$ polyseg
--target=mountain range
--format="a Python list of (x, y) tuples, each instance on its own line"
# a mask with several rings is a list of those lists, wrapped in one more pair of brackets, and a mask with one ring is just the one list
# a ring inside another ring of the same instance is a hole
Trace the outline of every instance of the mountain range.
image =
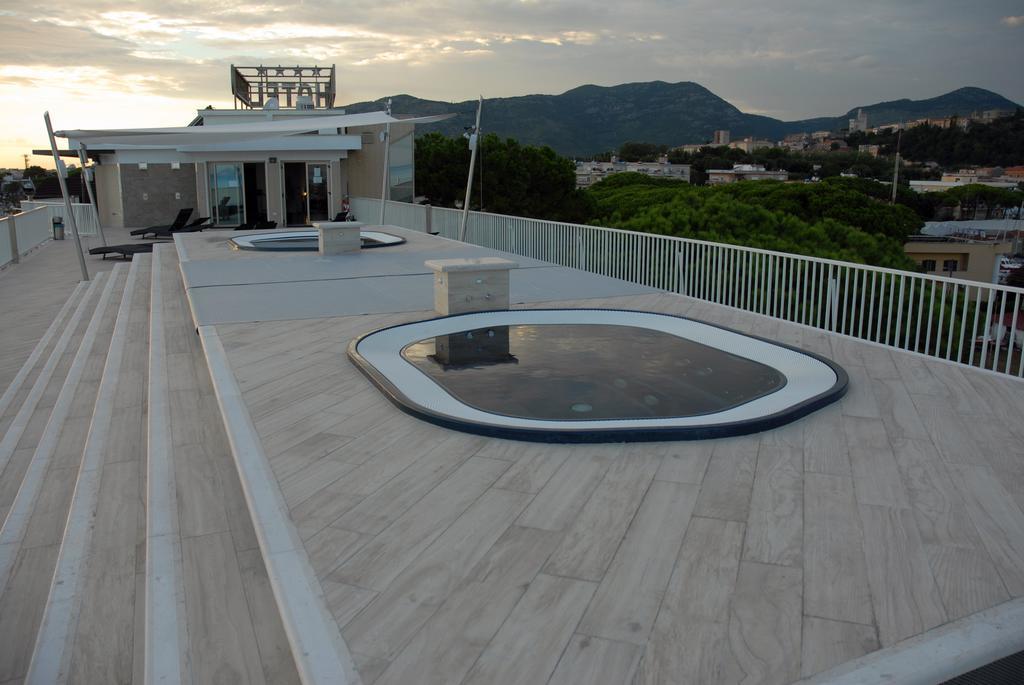
[[(674, 146), (710, 141), (714, 130), (728, 128), (734, 140), (747, 136), (777, 140), (793, 132), (843, 129), (859, 108), (837, 117), (822, 117), (789, 122), (765, 116), (745, 113), (698, 83), (653, 81), (609, 86), (584, 85), (557, 95), (535, 95), (484, 99), (481, 130), (532, 145), (548, 145), (563, 155), (580, 157), (618, 148), (623, 142), (636, 141)], [(931, 99), (915, 100), (904, 99), (861, 106), (867, 113), (869, 127), (922, 118), (964, 115), (977, 111), (998, 109), (1015, 110), (1019, 105), (990, 90), (967, 86)], [(454, 118), (435, 124), (417, 126), (417, 133), (436, 131), (455, 136), (474, 124), (477, 101), (471, 100), (456, 103), (428, 100), (404, 94), (391, 97), (395, 116), (455, 113)], [(344, 106), (349, 114), (382, 110), (383, 98), (372, 102), (360, 102)]]

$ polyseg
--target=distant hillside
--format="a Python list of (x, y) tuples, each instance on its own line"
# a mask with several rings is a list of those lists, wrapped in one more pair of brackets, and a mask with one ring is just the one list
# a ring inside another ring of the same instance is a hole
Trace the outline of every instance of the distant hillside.
[[(669, 83), (654, 81), (606, 87), (585, 85), (558, 95), (530, 95), (517, 97), (485, 99), (482, 129), (486, 132), (514, 138), (525, 144), (548, 145), (564, 155), (582, 156), (613, 149), (629, 140), (671, 145), (709, 141), (715, 129), (729, 129), (733, 137), (756, 136), (776, 140), (791, 132), (843, 128), (858, 108), (843, 116), (786, 122), (773, 118), (745, 113), (700, 85), (692, 82)], [(930, 116), (937, 117), (989, 109), (1015, 109), (1018, 105), (993, 92), (978, 88), (963, 88), (938, 97), (920, 101), (900, 100), (865, 106), (871, 126)], [(457, 116), (444, 122), (417, 127), (418, 132), (438, 131), (454, 136), (473, 124), (477, 101), (453, 103), (425, 100), (409, 95), (393, 96), (393, 112), (397, 115), (423, 115), (453, 111)], [(346, 105), (348, 113), (381, 110), (382, 100)]]

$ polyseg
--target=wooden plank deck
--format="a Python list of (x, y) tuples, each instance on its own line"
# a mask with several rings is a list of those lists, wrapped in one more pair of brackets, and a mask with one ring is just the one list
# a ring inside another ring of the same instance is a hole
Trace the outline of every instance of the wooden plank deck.
[[(398, 411), (348, 363), (343, 351), (350, 338), (370, 330), (432, 314), (411, 312), (216, 326), (327, 603), (366, 683), (787, 683), (1024, 594), (1024, 383), (668, 294), (567, 301), (566, 306), (607, 306), (682, 314), (784, 341), (832, 357), (850, 372), (851, 392), (840, 402), (775, 432), (722, 440), (621, 445), (545, 445), (483, 438), (428, 425)], [(295, 681), (296, 672), (251, 525), (173, 259), (168, 253), (167, 308), (172, 433), (179, 479), (186, 609), (197, 681), (223, 674), (273, 683)], [(79, 681), (140, 679), (142, 485), (140, 422), (145, 412), (144, 383), (118, 397), (117, 446), (103, 481), (97, 531), (100, 552), (87, 573), (89, 597), (73, 641)], [(36, 283), (19, 307), (5, 308), (0, 334), (0, 383), (17, 372), (75, 284), (71, 242), (45, 247), (20, 265), (0, 272), (0, 296)], [(17, 576), (29, 579), (28, 567), (52, 568), (53, 544), (29, 547)], [(91, 639), (90, 624), (115, 623), (127, 639)], [(45, 599), (45, 578), (18, 595), (26, 606)], [(144, 370), (144, 311), (140, 309), (135, 340)], [(54, 526), (39, 526), (32, 533), (52, 542)], [(68, 436), (83, 427), (69, 421)]]
[[(0, 300), (3, 304), (0, 331), (0, 391), (5, 389), (54, 318), (59, 309), (80, 279), (80, 272), (74, 250), (74, 241), (70, 235), (63, 241), (52, 241), (22, 258), (21, 262), (0, 270)], [(121, 260), (86, 257), (90, 275), (111, 269)], [(107, 229), (108, 240), (111, 244), (129, 241), (128, 231), (121, 229)], [(83, 247), (94, 247), (100, 244), (98, 237), (82, 237)]]
[(430, 316), (423, 312), (267, 323), (218, 325), (217, 329), (289, 506), (364, 683), (791, 682), (1024, 593), (1024, 401), (1024, 384), (675, 296), (661, 294), (577, 301), (575, 305), (633, 308), (687, 315), (800, 345), (835, 358), (851, 375), (851, 392), (840, 403), (773, 432), (714, 441), (613, 445), (542, 445), (469, 436), (417, 421), (388, 404), (345, 358), (344, 347), (355, 335), (383, 326)]

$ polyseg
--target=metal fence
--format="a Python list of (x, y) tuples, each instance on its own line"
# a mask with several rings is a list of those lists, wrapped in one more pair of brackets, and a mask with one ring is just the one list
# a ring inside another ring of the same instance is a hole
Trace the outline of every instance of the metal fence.
[[(94, 236), (98, 234), (99, 225), (96, 213), (91, 204), (85, 203), (73, 203), (72, 208), (80, 236)], [(33, 201), (24, 201), (20, 203), (22, 210), (26, 210), (38, 208), (46, 208), (50, 221), (54, 217), (63, 217), (66, 230), (70, 233), (69, 223), (65, 217), (66, 211), (63, 200), (35, 200)]]
[(45, 209), (40, 207), (0, 218), (0, 268), (18, 260), (24, 255), (53, 236), (49, 216)]
[[(753, 248), (616, 229), (470, 211), (466, 242), (629, 281), (748, 311), (958, 363), (1024, 378), (1024, 289), (783, 253)], [(461, 210), (433, 208), (388, 201), (384, 222), (422, 231), (427, 229), (457, 240)], [(359, 220), (374, 223), (379, 216), (379, 200), (356, 198), (352, 206)]]

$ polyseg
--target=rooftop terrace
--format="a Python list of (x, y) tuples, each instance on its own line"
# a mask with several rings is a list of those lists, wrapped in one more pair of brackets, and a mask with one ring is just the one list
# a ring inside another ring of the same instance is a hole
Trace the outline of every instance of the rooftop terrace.
[[(406, 244), (339, 257), (229, 250), (229, 231), (182, 235), (125, 265), (88, 259), (104, 275), (78, 287), (72, 241), (50, 243), (0, 273), (0, 388), (13, 382), (0, 413), (0, 682), (186, 682), (539, 683), (725, 683), (872, 682), (880, 658), (951, 635), (958, 651), (911, 652), (910, 670), (885, 660), (899, 681), (935, 683), (1020, 648), (1024, 574), (1024, 385), (1011, 374), (995, 373), (569, 266), (516, 249), (510, 253), (388, 225)], [(781, 428), (753, 435), (706, 441), (554, 446), (451, 432), (397, 410), (344, 356), (349, 340), (381, 326), (433, 317), (429, 259), (503, 255), (520, 263), (511, 281), (512, 307), (608, 307), (677, 314), (770, 338), (833, 358), (850, 376), (849, 393), (837, 403)]]

